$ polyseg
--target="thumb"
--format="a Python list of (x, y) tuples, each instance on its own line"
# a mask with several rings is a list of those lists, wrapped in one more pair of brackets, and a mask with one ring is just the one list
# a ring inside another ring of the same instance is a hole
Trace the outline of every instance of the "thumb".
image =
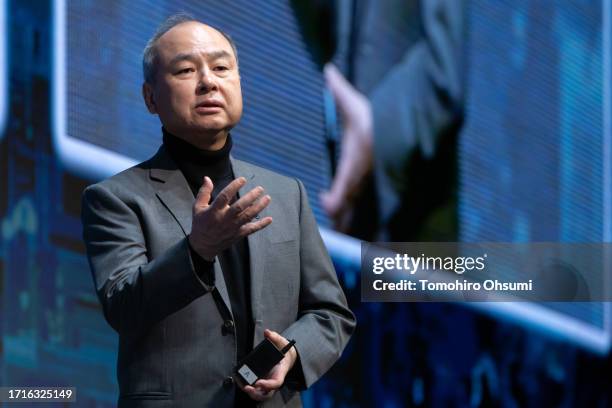
[(288, 342), (286, 339), (276, 332), (268, 329), (267, 328), (264, 332), (264, 336), (274, 344), (279, 349), (284, 347)]
[(204, 181), (198, 192), (196, 197), (195, 206), (199, 208), (206, 208), (209, 204), (211, 196), (213, 189), (213, 184), (211, 179), (207, 176), (205, 176)]
[(324, 66), (324, 76), (327, 85), (335, 100), (342, 115), (346, 115), (352, 99), (355, 93), (355, 89), (342, 74), (334, 64), (329, 63)]

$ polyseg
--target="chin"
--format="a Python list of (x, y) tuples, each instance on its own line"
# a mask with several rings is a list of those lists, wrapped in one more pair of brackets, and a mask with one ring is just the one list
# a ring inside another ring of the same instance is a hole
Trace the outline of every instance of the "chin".
[(217, 130), (221, 130), (227, 128), (228, 124), (227, 120), (223, 118), (210, 118), (212, 117), (204, 118), (200, 117), (193, 121), (193, 127), (199, 128), (203, 130), (208, 130), (212, 131)]
[(219, 125), (197, 124), (199, 125), (194, 126), (191, 128), (194, 132), (199, 133), (214, 133), (219, 132), (225, 129), (227, 129), (227, 126)]

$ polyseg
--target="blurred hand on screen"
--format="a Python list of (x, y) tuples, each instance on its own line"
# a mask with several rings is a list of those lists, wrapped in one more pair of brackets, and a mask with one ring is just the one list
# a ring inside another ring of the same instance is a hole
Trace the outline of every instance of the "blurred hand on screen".
[(332, 64), (327, 64), (324, 69), (325, 78), (342, 118), (343, 130), (341, 153), (335, 177), (329, 191), (323, 192), (320, 196), (322, 207), (333, 221), (336, 229), (345, 232), (348, 228), (354, 201), (372, 167), (373, 122), (371, 105), (367, 97), (350, 84), (338, 69)]

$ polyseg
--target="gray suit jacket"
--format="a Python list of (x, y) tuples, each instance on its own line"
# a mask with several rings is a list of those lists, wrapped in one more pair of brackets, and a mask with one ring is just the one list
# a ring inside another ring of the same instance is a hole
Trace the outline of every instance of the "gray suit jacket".
[[(236, 343), (231, 326), (232, 316), (228, 294), (219, 262), (215, 262), (214, 275), (202, 280), (195, 274), (186, 236), (191, 230), (193, 195), (182, 173), (163, 147), (151, 159), (86, 189), (83, 194), (82, 216), (85, 242), (96, 289), (107, 321), (119, 334), (118, 377), (120, 393), (118, 405), (127, 407), (232, 406), (234, 386), (230, 378), (236, 362)], [(254, 345), (262, 341), (264, 328), (269, 328), (296, 342), (299, 358), (283, 387), (264, 407), (301, 406), (298, 390), (308, 387), (330, 368), (339, 357), (355, 327), (355, 319), (347, 304), (309, 205), (305, 189), (301, 182), (232, 158), (231, 163), (236, 177), (244, 176), (247, 180), (243, 193), (258, 185), (262, 185), (273, 200), (260, 216), (273, 216), (272, 225), (249, 236), (252, 309), (255, 329)]]

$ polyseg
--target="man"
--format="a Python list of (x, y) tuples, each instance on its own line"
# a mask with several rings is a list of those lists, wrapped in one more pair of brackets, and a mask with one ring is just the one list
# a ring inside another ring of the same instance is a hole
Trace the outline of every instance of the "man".
[[(365, 199), (362, 194), (369, 176), (373, 176), (377, 199), (379, 229), (376, 239), (394, 241), (456, 241), (456, 139), (463, 120), (465, 55), (465, 0), (391, 0), (383, 2), (356, 0), (352, 27), (349, 69), (352, 85), (333, 64), (326, 65), (325, 78), (342, 117), (343, 131), (342, 152), (331, 188), (320, 196), (322, 206), (340, 231), (350, 231), (351, 218)], [(373, 219), (372, 214), (366, 212), (365, 217)]]
[[(107, 322), (119, 333), (118, 377), (120, 390), (119, 405), (144, 407), (189, 406), (249, 406), (260, 400), (266, 406), (301, 406), (299, 391), (311, 385), (338, 359), (356, 324), (323, 244), (302, 183), (232, 158), (230, 129), (239, 121), (243, 109), (236, 48), (228, 35), (182, 14), (168, 18), (149, 42), (143, 56), (144, 77), (143, 94), (148, 111), (159, 116), (164, 132), (164, 144), (151, 159), (86, 189), (83, 196), (84, 237), (94, 280)], [(265, 337), (281, 349), (291, 338), (297, 342), (265, 378), (249, 387), (234, 377), (235, 364)]]

